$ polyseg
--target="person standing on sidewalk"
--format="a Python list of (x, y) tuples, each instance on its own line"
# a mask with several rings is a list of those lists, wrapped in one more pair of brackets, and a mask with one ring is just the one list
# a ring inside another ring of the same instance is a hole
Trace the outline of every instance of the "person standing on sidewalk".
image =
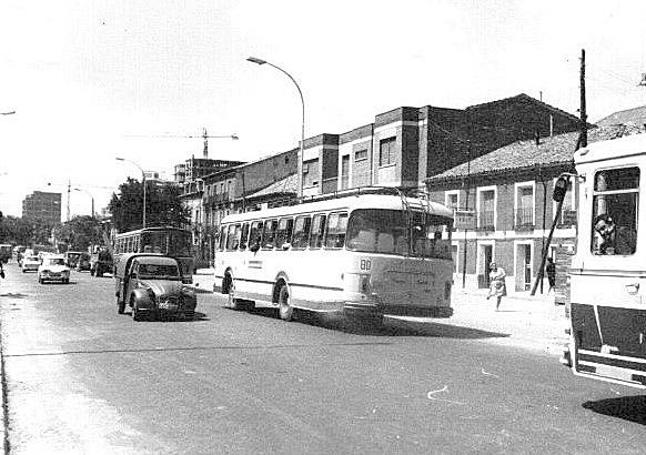
[(547, 261), (547, 263), (545, 269), (547, 276), (549, 284), (549, 288), (548, 292), (552, 291), (553, 290), (555, 285), (556, 269), (555, 265), (552, 258), (548, 256)]
[(490, 272), (489, 276), (490, 282), (490, 288), (489, 292), (487, 296), (487, 300), (492, 297), (496, 296), (496, 310), (497, 312), (501, 303), (502, 297), (507, 295), (506, 291), (505, 278), (506, 275), (504, 270), (502, 267), (498, 267), (496, 263), (492, 262), (490, 265)]

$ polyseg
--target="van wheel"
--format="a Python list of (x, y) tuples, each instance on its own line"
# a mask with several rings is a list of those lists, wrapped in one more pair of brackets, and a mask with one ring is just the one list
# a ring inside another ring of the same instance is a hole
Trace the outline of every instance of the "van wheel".
[(142, 316), (140, 312), (138, 311), (136, 307), (136, 303), (133, 298), (131, 298), (130, 305), (132, 309), (132, 316), (133, 320), (138, 322), (142, 320)]
[(278, 301), (279, 307), (279, 315), (281, 319), (285, 321), (289, 321), (293, 320), (294, 316), (294, 309), (291, 303), (291, 297), (289, 288), (287, 284), (282, 284), (281, 288), (280, 288)]

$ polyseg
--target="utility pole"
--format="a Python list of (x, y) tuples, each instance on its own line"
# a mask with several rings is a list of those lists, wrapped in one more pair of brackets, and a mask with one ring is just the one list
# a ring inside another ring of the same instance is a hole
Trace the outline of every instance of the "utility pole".
[(585, 51), (583, 48), (581, 52), (580, 85), (580, 107), (581, 129), (581, 147), (587, 147), (587, 121), (586, 104), (585, 81)]
[(68, 178), (67, 195), (67, 204), (66, 217), (68, 223), (70, 220), (70, 204), (71, 184), (71, 179)]

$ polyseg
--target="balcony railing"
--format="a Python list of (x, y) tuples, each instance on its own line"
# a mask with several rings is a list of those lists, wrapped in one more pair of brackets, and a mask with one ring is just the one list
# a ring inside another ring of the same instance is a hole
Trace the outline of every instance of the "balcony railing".
[(481, 231), (495, 231), (495, 212), (492, 210), (484, 210), (478, 212), (478, 224), (477, 229)]
[(518, 209), (515, 211), (514, 222), (515, 229), (519, 230), (528, 229), (534, 229), (534, 207), (524, 207)]

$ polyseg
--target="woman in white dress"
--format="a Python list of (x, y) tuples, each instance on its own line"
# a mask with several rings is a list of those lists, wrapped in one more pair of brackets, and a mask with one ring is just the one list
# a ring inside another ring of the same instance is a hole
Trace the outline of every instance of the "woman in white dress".
[(504, 269), (502, 267), (498, 267), (494, 261), (490, 265), (490, 272), (489, 276), (490, 282), (490, 289), (486, 299), (496, 296), (496, 311), (498, 311), (501, 301), (503, 296), (506, 296), (505, 273)]

